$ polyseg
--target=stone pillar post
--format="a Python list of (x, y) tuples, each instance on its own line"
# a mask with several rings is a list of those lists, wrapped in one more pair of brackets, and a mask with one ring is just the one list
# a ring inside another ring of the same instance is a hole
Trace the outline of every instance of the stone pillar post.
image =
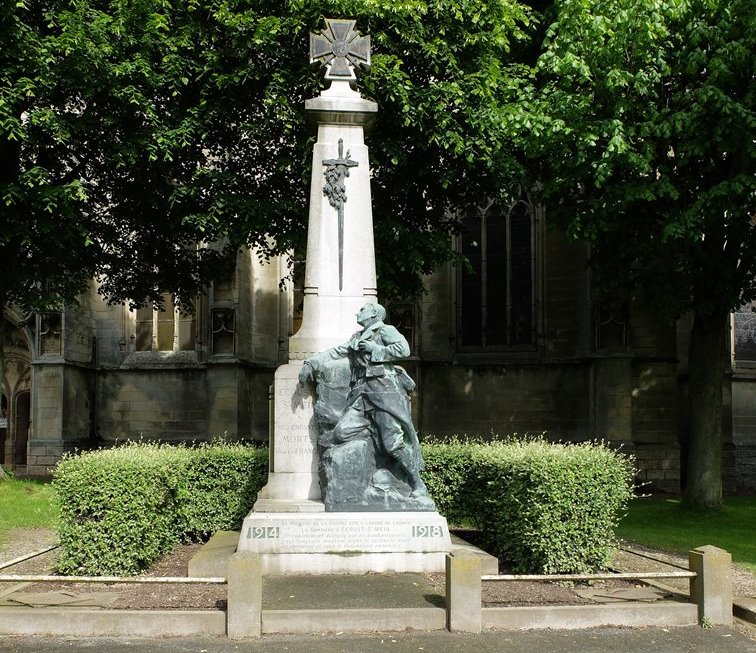
[[(364, 129), (375, 117), (378, 108), (375, 102), (363, 98), (351, 86), (349, 81), (333, 80), (329, 88), (321, 92), (320, 96), (306, 101), (308, 120), (316, 125), (318, 137), (313, 149), (307, 253), (304, 293), (303, 322), (299, 331), (289, 341), (289, 360), (299, 360), (347, 340), (356, 328), (355, 314), (365, 303), (376, 300), (377, 295), (368, 149), (364, 142)], [(343, 194), (329, 192), (328, 169), (340, 166), (345, 175), (341, 180)]]
[(278, 368), (275, 375), (270, 440), (272, 452), (269, 479), (254, 506), (254, 512), (315, 512), (323, 510), (318, 474), (317, 427), (313, 418), (313, 402), (310, 390), (299, 385), (298, 376), (303, 360), (316, 353), (347, 341), (357, 328), (356, 313), (366, 303), (376, 301), (377, 295), (368, 149), (364, 142), (364, 130), (377, 114), (377, 103), (361, 97), (348, 80), (332, 79), (330, 87), (322, 91), (320, 96), (306, 101), (307, 118), (317, 129), (318, 137), (313, 150), (307, 253), (302, 327), (289, 340), (289, 363)]
[(227, 575), (228, 588), (227, 607), (227, 634), (230, 639), (256, 638), (261, 636), (262, 628), (262, 561), (261, 556), (250, 551), (240, 551), (233, 554), (229, 560)]
[(481, 589), (481, 562), (480, 557), (463, 553), (446, 554), (446, 588), (447, 628), (453, 632), (460, 632), (481, 633), (482, 624)]
[(699, 621), (706, 621), (713, 625), (728, 625), (732, 623), (733, 605), (732, 589), (731, 556), (728, 552), (713, 546), (703, 546), (689, 552), (689, 568), (698, 575), (690, 581), (690, 592), (691, 600), (697, 604)]

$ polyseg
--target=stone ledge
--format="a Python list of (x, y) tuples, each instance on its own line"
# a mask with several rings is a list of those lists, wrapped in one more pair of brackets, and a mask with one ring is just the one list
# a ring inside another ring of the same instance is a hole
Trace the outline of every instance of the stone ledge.
[(190, 560), (188, 566), (188, 577), (226, 577), (229, 558), (236, 550), (239, 538), (239, 531), (217, 531), (200, 549)]
[(756, 624), (756, 598), (746, 597), (735, 597), (733, 600), (733, 615), (737, 618), (752, 624)]
[[(198, 577), (226, 577), (229, 557), (236, 551), (240, 535), (240, 531), (219, 531), (193, 556), (189, 563), (188, 575)], [(498, 559), (454, 534), (451, 534), (452, 554), (463, 552), (479, 557), (481, 561), (481, 573), (494, 575), (498, 573)], [(345, 563), (342, 559), (341, 564)]]
[[(222, 611), (141, 610), (137, 611), (72, 608), (54, 610), (35, 608), (0, 608), (0, 635), (40, 635), (114, 637), (145, 637), (224, 636), (226, 632), (226, 613)], [(697, 625), (697, 607), (693, 604), (663, 602), (654, 604), (488, 608), (482, 610), (483, 630), (578, 629), (605, 626), (633, 627)], [(446, 609), (438, 607), (423, 608), (306, 610), (262, 610), (262, 632), (266, 634), (295, 634), (333, 632), (387, 632), (409, 630), (427, 631), (444, 630), (446, 623)]]
[(72, 608), (60, 609), (34, 608), (1, 608), (0, 613), (0, 635), (50, 635), (84, 637), (147, 637), (226, 636), (226, 612), (220, 611), (141, 610), (137, 611)]
[(582, 606), (562, 606), (487, 608), (482, 609), (482, 630), (558, 629), (578, 629), (602, 626), (620, 626), (629, 627), (694, 625), (698, 623), (698, 607), (693, 603), (657, 602), (652, 604)]

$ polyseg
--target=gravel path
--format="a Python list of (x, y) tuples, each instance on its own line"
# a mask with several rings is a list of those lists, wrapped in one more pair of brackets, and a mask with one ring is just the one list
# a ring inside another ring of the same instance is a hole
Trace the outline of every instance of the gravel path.
[[(622, 571), (677, 571), (679, 566), (687, 570), (688, 564), (688, 559), (687, 555), (651, 549), (633, 543), (623, 542), (622, 548), (615, 556), (612, 567)], [(738, 565), (733, 565), (732, 571), (733, 585), (733, 596), (738, 597), (745, 597), (756, 598), (756, 576), (746, 568)], [(685, 579), (663, 579), (660, 583), (687, 593), (689, 590), (689, 581)]]
[[(19, 528), (9, 531), (0, 544), (0, 565), (22, 556), (48, 548), (57, 544), (57, 534), (54, 529), (32, 528)], [(40, 573), (45, 570), (51, 568), (52, 563), (51, 559), (52, 553), (28, 561), (12, 567), (12, 571), (6, 571), (6, 573)]]

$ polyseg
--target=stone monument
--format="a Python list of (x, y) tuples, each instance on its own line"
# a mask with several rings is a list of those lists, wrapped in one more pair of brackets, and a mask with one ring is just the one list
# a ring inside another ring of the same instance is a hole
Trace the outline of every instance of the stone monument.
[[(356, 70), (370, 67), (370, 38), (355, 31), (355, 20), (327, 20), (323, 32), (310, 35), (310, 61), (325, 66), (325, 78), (331, 85), (316, 98), (306, 101), (308, 120), (318, 127), (313, 153), (302, 327), (289, 341), (289, 362), (276, 370), (271, 396), (270, 468), (268, 481), (244, 522), (238, 549), (262, 553), (264, 573), (362, 573), (370, 571), (442, 571), (451, 544), (446, 520), (438, 514), (419, 475), (422, 464), (419, 445), (410, 417), (408, 398), (413, 382), (396, 361), (409, 355), (409, 346), (397, 330), (382, 322), (386, 312), (375, 302), (377, 297), (368, 152), (363, 135), (376, 116), (377, 105), (356, 92)], [(376, 391), (381, 384), (388, 394)]]

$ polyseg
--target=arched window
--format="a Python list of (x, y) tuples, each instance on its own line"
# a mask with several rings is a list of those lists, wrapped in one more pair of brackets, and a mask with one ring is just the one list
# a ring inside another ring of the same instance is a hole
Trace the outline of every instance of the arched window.
[(505, 208), (494, 202), (483, 209), (479, 209), (465, 218), (459, 241), (460, 252), (467, 261), (460, 269), (458, 288), (458, 311), (457, 338), (459, 351), (490, 351), (514, 349), (532, 349), (535, 345), (535, 322), (534, 297), (535, 275), (535, 221), (531, 203), (521, 200)]
[(137, 309), (136, 314), (136, 320), (135, 347), (136, 351), (189, 351), (195, 349), (196, 331), (195, 314), (183, 315), (177, 308), (170, 293), (162, 293), (163, 305), (161, 310), (154, 310), (151, 305)]
[(756, 300), (745, 304), (731, 314), (731, 337), (732, 363), (734, 368), (756, 368)]

